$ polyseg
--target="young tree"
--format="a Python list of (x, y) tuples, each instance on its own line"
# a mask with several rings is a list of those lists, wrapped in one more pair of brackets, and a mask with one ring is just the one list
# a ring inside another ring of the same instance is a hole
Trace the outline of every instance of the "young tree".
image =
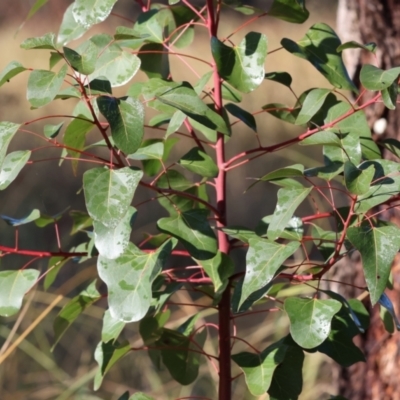
[[(369, 315), (361, 300), (367, 297), (372, 305), (379, 304), (397, 324), (392, 304), (385, 291), (390, 284), (391, 266), (400, 246), (400, 228), (383, 217), (385, 212), (396, 209), (400, 191), (400, 163), (382, 158), (382, 147), (397, 153), (400, 142), (373, 140), (364, 110), (382, 103), (391, 110), (396, 107), (400, 67), (381, 69), (371, 63), (364, 64), (359, 71), (360, 88), (349, 78), (341, 53), (356, 48), (375, 53), (376, 45), (341, 41), (333, 29), (324, 23), (313, 24), (302, 38), (281, 40), (281, 48), (269, 50), (267, 35), (253, 31), (244, 34), (243, 30), (262, 17), (272, 17), (293, 23), (304, 23), (310, 15), (303, 0), (274, 0), (269, 9), (258, 9), (241, 2), (207, 0), (205, 4), (171, 0), (167, 6), (139, 1), (141, 11), (136, 20), (118, 27), (113, 36), (104, 33), (90, 36), (90, 28), (108, 18), (117, 0), (75, 0), (66, 10), (58, 35), (51, 33), (25, 40), (21, 45), (26, 50), (47, 49), (50, 54), (50, 69), (37, 71), (12, 60), (0, 74), (0, 86), (24, 71), (29, 71), (27, 98), (34, 110), (63, 98), (75, 101), (74, 111), (40, 118), (61, 118), (60, 124), (46, 125), (41, 139), (47, 146), (6, 153), (13, 136), (25, 132), (38, 136), (31, 126), (37, 119), (17, 123), (5, 121), (0, 123), (0, 189), (16, 190), (12, 183), (23, 167), (49, 160), (48, 148), (60, 148), (59, 162), (71, 162), (71, 172), (81, 179), (86, 210), (74, 210), (51, 216), (30, 209), (26, 200), (28, 217), (0, 216), (15, 229), (15, 246), (0, 245), (3, 259), (18, 255), (29, 258), (18, 270), (0, 270), (0, 315), (7, 317), (18, 313), (26, 293), (36, 284), (50, 289), (60, 271), (69, 262), (96, 259), (98, 275), (105, 286), (95, 281), (63, 307), (54, 322), (55, 345), (83, 310), (105, 298), (108, 304), (94, 357), (100, 366), (93, 383), (97, 390), (109, 369), (128, 353), (147, 350), (156, 370), (165, 368), (181, 386), (195, 383), (202, 361), (218, 373), (218, 399), (232, 399), (232, 383), (240, 380), (254, 397), (268, 393), (271, 400), (295, 400), (301, 395), (304, 353), (322, 352), (344, 367), (364, 361), (364, 355), (352, 340), (368, 328)], [(295, 163), (276, 170), (252, 171), (258, 177), (247, 190), (266, 181), (266, 197), (271, 198), (270, 183), (279, 187), (274, 214), (263, 217), (254, 229), (229, 225), (229, 212), (235, 199), (228, 198), (227, 179), (231, 171), (259, 158), (298, 144), (322, 149), (321, 161), (312, 160), (310, 165)], [(294, 62), (308, 61), (326, 80), (326, 85), (296, 94), (288, 71), (265, 71), (265, 59), (279, 50), (292, 54)], [(281, 313), (288, 321), (288, 330), (261, 349), (245, 339), (237, 321), (245, 315)], [(242, 96), (266, 85), (277, 85), (293, 94), (293, 104), (269, 103), (248, 111)], [(27, 223), (55, 226), (54, 245), (44, 249), (21, 248), (18, 233)], [(302, 132), (275, 144), (257, 130), (257, 115), (266, 114), (299, 128)], [(140, 242), (133, 243), (131, 235), (136, 216), (145, 212), (147, 203), (156, 203), (164, 214)], [(332, 275), (334, 268), (357, 252), (362, 256), (363, 283), (335, 279)], [(254, 132), (254, 145), (228, 156), (236, 124), (244, 124)], [(57, 228), (61, 217), (72, 222), (72, 233), (85, 232), (85, 241), (68, 250)], [(221, 36), (221, 16), (225, 7), (249, 17), (226, 37)], [(209, 54), (193, 56), (184, 51), (200, 31), (207, 32)], [(182, 81), (168, 63), (173, 56), (179, 58), (194, 75), (192, 82)], [(121, 338), (126, 324), (137, 323), (143, 344), (138, 347)], [(189, 306), (196, 310), (179, 323), (171, 314), (170, 307)], [(180, 289), (194, 294), (189, 305), (173, 301)], [(118, 399), (151, 399), (151, 393), (122, 393)], [(235, 249), (246, 251), (245, 268), (235, 264)], [(206, 351), (205, 342), (213, 339), (216, 331), (217, 353)], [(34, 268), (35, 261), (49, 258), (47, 271)], [(192, 64), (193, 60), (206, 66), (209, 70), (201, 76)], [(355, 290), (348, 299), (340, 294), (344, 285)], [(139, 69), (147, 75), (145, 83), (134, 80)], [(313, 212), (307, 213), (298, 207), (307, 200)], [(147, 123), (145, 113), (152, 108), (157, 114)], [(325, 282), (337, 282), (337, 290), (326, 289)], [(15, 346), (0, 355), (0, 363), (6, 359)], [(33, 13), (47, 2), (38, 0), (33, 7)], [(72, 42), (84, 35), (88, 36), (78, 47)], [(217, 323), (209, 321), (210, 312), (217, 314)], [(145, 193), (146, 201), (137, 201), (139, 192)], [(248, 346), (245, 352), (238, 348), (239, 342)], [(182, 141), (191, 147), (184, 153)], [(77, 166), (86, 165), (83, 175)], [(191, 398), (199, 398), (194, 389)]]

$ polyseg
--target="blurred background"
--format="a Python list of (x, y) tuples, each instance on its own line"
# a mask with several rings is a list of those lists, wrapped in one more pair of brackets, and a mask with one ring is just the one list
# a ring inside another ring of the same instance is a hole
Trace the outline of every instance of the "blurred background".
[[(140, 390), (151, 392), (155, 399), (173, 399), (194, 394), (216, 399), (215, 372), (206, 361), (202, 362), (199, 378), (194, 385), (182, 387), (170, 378), (167, 370), (160, 374), (155, 371), (145, 351), (132, 352), (114, 366), (106, 376), (101, 387), (96, 393), (93, 389), (93, 378), (97, 368), (93, 355), (95, 347), (99, 342), (105, 303), (98, 302), (79, 317), (52, 352), (53, 336), (52, 323), (60, 308), (96, 278), (95, 259), (80, 264), (68, 262), (58, 277), (53, 288), (46, 292), (41, 284), (29, 293), (20, 314), (9, 318), (0, 318), (0, 354), (8, 345), (7, 340), (15, 341), (25, 330), (34, 325), (34, 329), (12, 354), (0, 365), (0, 400), (65, 400), (69, 399), (90, 400), (117, 400), (126, 389), (133, 393)], [(70, 206), (72, 210), (85, 210), (80, 180), (86, 166), (80, 165), (76, 177), (71, 172), (71, 166), (68, 162), (58, 165), (59, 149), (46, 152), (35, 151), (34, 160), (56, 158), (28, 165), (7, 190), (0, 192), (0, 214), (20, 218), (35, 208), (48, 215), (58, 214)], [(252, 181), (245, 178), (259, 177), (288, 163), (303, 163), (310, 167), (320, 164), (322, 160), (321, 150), (311, 153), (308, 147), (297, 146), (256, 160), (232, 171), (229, 176), (228, 189), (229, 225), (242, 225), (253, 229), (261, 218), (272, 213), (275, 207), (276, 188), (263, 183), (244, 193)], [(49, 1), (34, 17), (23, 23), (35, 0), (2, 0), (0, 7), (0, 71), (13, 59), (30, 68), (48, 68), (49, 50), (29, 51), (20, 49), (19, 44), (28, 37), (40, 36), (48, 32), (57, 32), (65, 10), (72, 1), (62, 0)], [(231, 39), (237, 44), (250, 29), (267, 34), (269, 51), (279, 48), (281, 38), (300, 39), (313, 23), (324, 22), (335, 28), (337, 1), (307, 1), (310, 17), (304, 25), (296, 25), (270, 18), (264, 18), (239, 32)], [(0, 89), (0, 120), (22, 123), (48, 115), (71, 114), (76, 102), (58, 100), (38, 110), (31, 110), (26, 97), (26, 86), (29, 73), (25, 72), (14, 78)], [(287, 71), (293, 76), (293, 89), (297, 95), (310, 88), (331, 86), (306, 61), (297, 59), (283, 50), (267, 56), (266, 72)], [(237, 318), (239, 336), (244, 337), (258, 349), (263, 349), (287, 331), (287, 319), (279, 313), (262, 314), (252, 317)], [(324, 398), (337, 391), (328, 358), (319, 353), (306, 357), (302, 400)], [(267, 81), (253, 93), (245, 96), (240, 106), (251, 112), (259, 111), (266, 103), (275, 102), (294, 105), (295, 99), (288, 89), (276, 83)], [(277, 143), (302, 132), (264, 113), (257, 117), (258, 133), (264, 145)], [(53, 224), (40, 230), (30, 223), (19, 230), (20, 248), (50, 250), (57, 250)], [(133, 0), (119, 0), (107, 21), (94, 27), (83, 39), (100, 32), (113, 33), (118, 25), (133, 25), (118, 15), (134, 21), (139, 9)], [(135, 224), (132, 240), (137, 244), (143, 237), (143, 232), (155, 232), (155, 221), (165, 214), (157, 204), (149, 202), (139, 207), (139, 216)], [(240, 124), (236, 124), (227, 149), (229, 156), (257, 145), (254, 132)], [(63, 249), (68, 249), (86, 240), (85, 234), (70, 236), (71, 218), (60, 219), (59, 226)], [(21, 132), (13, 139), (9, 150), (39, 148), (45, 143), (28, 132)], [(220, 36), (224, 37), (249, 17), (227, 10), (222, 15)], [(195, 43), (183, 51), (198, 56), (210, 57), (207, 34), (198, 30)], [(197, 78), (177, 59), (170, 57), (172, 75), (177, 79), (196, 83)], [(0, 219), (0, 244), (14, 246), (14, 229)], [(138, 331), (138, 323), (127, 326), (121, 335), (138, 348), (142, 343)], [(9, 256), (2, 259), (1, 269), (20, 269), (28, 260), (19, 256)], [(254, 399), (246, 390), (243, 377), (234, 381), (234, 399)], [(28, 125), (27, 130), (43, 135), (43, 124), (59, 123), (61, 118), (53, 118)], [(181, 307), (172, 317), (177, 325), (195, 312), (193, 307)], [(65, 296), (40, 323), (36, 321), (59, 293)], [(245, 252), (240, 250), (234, 253), (237, 270), (243, 270)], [(190, 148), (191, 143), (186, 143), (173, 153), (171, 159), (177, 159)], [(181, 292), (173, 299), (184, 303), (193, 301), (188, 292)], [(217, 346), (214, 340), (208, 340), (205, 350), (215, 355)], [(141, 203), (150, 195), (138, 191), (133, 205)], [(30, 266), (43, 270), (47, 268), (48, 260), (39, 260)], [(189, 61), (200, 75), (208, 71), (201, 64)], [(146, 79), (141, 72), (120, 93), (124, 93), (132, 82)], [(239, 341), (235, 347), (235, 352), (250, 350)], [(146, 137), (160, 137), (157, 131), (148, 129)], [(300, 211), (306, 213), (313, 209), (306, 203)], [(204, 314), (203, 318), (212, 322), (216, 316)], [(88, 141), (98, 140), (95, 133), (90, 133)], [(72, 48), (82, 40), (68, 44)], [(153, 114), (149, 111), (145, 118), (150, 119)], [(265, 2), (260, 2), (259, 6), (265, 8)]]

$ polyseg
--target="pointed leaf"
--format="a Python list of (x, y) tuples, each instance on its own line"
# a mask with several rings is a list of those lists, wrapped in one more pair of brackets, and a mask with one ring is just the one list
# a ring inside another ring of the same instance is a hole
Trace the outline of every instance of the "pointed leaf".
[(183, 167), (191, 171), (204, 177), (212, 178), (217, 176), (219, 171), (218, 167), (210, 156), (199, 148), (193, 148), (187, 153), (179, 160), (179, 164)]
[(290, 74), (286, 72), (271, 72), (265, 74), (265, 79), (277, 82), (289, 88), (291, 87), (292, 82), (292, 78)]
[(337, 53), (347, 49), (362, 49), (370, 52), (375, 53), (377, 47), (376, 43), (371, 42), (365, 44), (361, 44), (355, 41), (350, 41), (340, 45), (337, 49)]
[(53, 125), (45, 125), (44, 128), (44, 133), (45, 137), (50, 138), (55, 138), (60, 132), (63, 125), (63, 122), (59, 123), (61, 124)]
[(241, 93), (232, 88), (231, 86), (224, 82), (223, 82), (221, 87), (222, 97), (225, 100), (232, 101), (236, 103), (238, 103), (242, 101), (242, 97)]
[(308, 19), (309, 15), (309, 11), (305, 7), (305, 0), (274, 0), (270, 9), (267, 14), (285, 21), (293, 23), (303, 23)]
[(39, 271), (32, 269), (23, 269), (25, 270), (9, 271), (0, 271), (0, 315), (6, 317), (16, 314), (21, 307), (24, 295), (36, 282), (39, 276)]
[(249, 93), (258, 87), (264, 79), (265, 72), (264, 67), (265, 60), (267, 53), (267, 39), (265, 35), (255, 32), (249, 32), (243, 39), (239, 45), (234, 47), (229, 47), (215, 37), (211, 38), (211, 49), (213, 57), (217, 65), (220, 75), (232, 86), (242, 92)]
[(86, 206), (90, 215), (93, 219), (102, 223), (110, 228), (117, 226), (126, 214), (133, 198), (134, 193), (138, 184), (143, 175), (142, 171), (134, 170), (129, 167), (125, 167), (118, 170), (110, 170), (106, 168), (94, 168), (85, 172), (83, 178), (83, 185), (85, 196)]
[(96, 288), (96, 282), (94, 281), (83, 291), (77, 296), (72, 299), (61, 309), (59, 313), (55, 319), (53, 324), (54, 334), (54, 342), (53, 349), (70, 326), (83, 311), (88, 307), (94, 303), (102, 297)]
[(86, 27), (89, 27), (95, 24), (99, 23), (103, 21), (108, 17), (111, 12), (116, 0), (75, 0), (72, 11), (75, 19), (78, 23)]
[(281, 120), (289, 123), (294, 124), (300, 111), (300, 107), (292, 108), (280, 103), (270, 103), (265, 105), (261, 108), (264, 110), (275, 117)]
[(361, 83), (366, 89), (371, 90), (382, 90), (387, 88), (396, 80), (397, 80), (400, 74), (400, 67), (393, 68), (386, 71), (369, 64), (364, 64), (361, 69), (360, 74), (360, 79)]
[(334, 31), (326, 24), (320, 23), (312, 26), (300, 41), (296, 42), (286, 38), (282, 39), (281, 44), (286, 50), (300, 58), (306, 59), (334, 86), (338, 88), (357, 92), (357, 88), (349, 77), (343, 62), (341, 55), (337, 53), (336, 49), (341, 44), (340, 40)]
[(27, 98), (33, 107), (38, 108), (43, 106), (51, 102), (55, 97), (58, 93), (62, 85), (67, 72), (67, 65), (64, 65), (61, 69), (58, 74), (51, 71), (41, 70), (33, 70), (30, 75), (28, 81), (27, 94)]
[(159, 94), (157, 98), (159, 101), (169, 106), (179, 110), (189, 117), (211, 129), (217, 130), (224, 134), (230, 135), (230, 130), (223, 118), (218, 114), (207, 106), (198, 96), (191, 86), (184, 81), (181, 85), (174, 88), (169, 89), (163, 93)]
[(399, 86), (397, 81), (395, 81), (387, 88), (382, 90), (382, 99), (384, 103), (384, 104), (388, 109), (392, 110), (396, 109), (396, 108), (398, 93)]
[(18, 219), (9, 217), (4, 215), (0, 215), (0, 218), (4, 220), (8, 225), (15, 226), (13, 227), (18, 226), (26, 224), (34, 221), (40, 218), (40, 211), (37, 209), (33, 209), (31, 213), (25, 217)]
[(344, 172), (345, 182), (346, 186), (350, 193), (360, 195), (364, 194), (368, 191), (375, 172), (375, 169), (373, 165), (371, 165), (366, 169), (359, 169), (349, 161), (344, 164)]
[(157, 160), (161, 160), (163, 156), (164, 152), (164, 141), (161, 139), (149, 139), (144, 141), (143, 141), (139, 149), (135, 153), (128, 155), (128, 158), (134, 160), (150, 160), (152, 159)]
[(231, 114), (240, 120), (251, 129), (257, 132), (256, 122), (254, 116), (245, 110), (236, 105), (231, 103), (227, 103), (224, 108)]
[(106, 310), (104, 314), (103, 320), (103, 324), (101, 338), (102, 342), (106, 343), (112, 340), (115, 341), (125, 326), (125, 323), (117, 319), (112, 317), (110, 310)]
[(278, 198), (277, 203), (273, 217), (268, 228), (268, 236), (272, 241), (279, 237), (292, 217), (295, 211), (312, 190), (312, 187), (308, 188), (283, 188), (279, 189), (278, 194)]
[(21, 170), (29, 160), (32, 151), (25, 150), (23, 151), (16, 151), (8, 154), (5, 158), (1, 166), (0, 179), (0, 190), (6, 189), (16, 178)]
[(304, 101), (301, 109), (296, 119), (295, 125), (301, 125), (309, 122), (312, 117), (319, 111), (323, 104), (326, 98), (331, 91), (327, 89), (312, 89), (307, 95)]
[(133, 153), (139, 148), (143, 138), (144, 114), (143, 106), (140, 101), (137, 100), (130, 97), (123, 99), (118, 99), (113, 97), (103, 96), (97, 97), (97, 103), (100, 111), (105, 117), (110, 124), (112, 136), (116, 145), (125, 153)]
[(364, 274), (370, 294), (371, 301), (372, 305), (376, 304), (384, 291), (388, 280), (392, 263), (400, 247), (400, 229), (392, 225), (372, 227), (368, 224), (368, 226), (351, 227), (347, 231), (347, 237), (353, 246), (360, 252), (363, 264)]
[(20, 47), (23, 49), (27, 50), (32, 49), (45, 49), (56, 50), (56, 44), (55, 37), (54, 33), (49, 33), (45, 35), (40, 37), (34, 37), (26, 39), (21, 45)]
[(217, 243), (215, 235), (207, 220), (208, 210), (200, 209), (194, 209), (178, 213), (171, 217), (160, 219), (157, 224), (159, 229), (163, 232), (168, 233), (177, 238), (185, 247), (193, 258), (201, 260), (206, 260), (214, 257), (217, 252)]
[(24, 71), (28, 69), (22, 66), (23, 65), (16, 61), (11, 61), (0, 73), (0, 86), (1, 86), (15, 76)]
[(284, 261), (294, 253), (299, 248), (300, 244), (299, 242), (290, 242), (287, 244), (280, 244), (262, 239), (254, 238), (249, 240), (250, 245), (246, 257), (246, 273), (242, 289), (242, 292), (238, 309), (252, 293), (268, 284), (272, 280)]
[(76, 174), (80, 156), (85, 147), (85, 141), (87, 133), (95, 127), (94, 122), (87, 120), (85, 116), (80, 113), (77, 118), (73, 119), (67, 127), (64, 134), (63, 142), (68, 148), (66, 149), (68, 154), (77, 160), (71, 160), (72, 166), (75, 175)]
[(358, 201), (355, 210), (358, 213), (364, 213), (373, 207), (386, 201), (393, 196), (399, 193), (400, 178), (399, 174), (400, 168), (398, 163), (387, 160), (377, 160), (373, 161), (366, 161), (359, 165), (359, 169), (365, 169), (372, 165), (375, 167), (375, 173), (372, 181), (372, 185), (366, 193), (358, 197)]
[(115, 343), (110, 341), (106, 343), (100, 342), (96, 348), (95, 352), (94, 357), (99, 366), (99, 368), (94, 379), (94, 390), (98, 390), (106, 373), (110, 370), (113, 365), (128, 353), (131, 349), (130, 344), (126, 342), (121, 344)]
[(234, 270), (234, 264), (231, 258), (227, 255), (218, 251), (215, 257), (208, 260), (196, 260), (203, 268), (206, 273), (211, 279), (213, 283), (215, 293), (221, 293), (226, 287), (229, 281), (229, 277), (233, 274)]
[(302, 347), (308, 349), (318, 346), (327, 338), (331, 330), (331, 322), (334, 315), (339, 311), (342, 306), (339, 301), (331, 299), (325, 300), (311, 299), (307, 299), (291, 297), (285, 300), (284, 306), (290, 321), (290, 332), (294, 341)]
[(166, 257), (171, 252), (171, 242), (168, 242), (154, 252), (148, 253), (143, 252), (130, 242), (124, 253), (116, 259), (108, 259), (102, 256), (99, 256), (97, 265), (100, 278), (106, 283), (108, 290), (108, 300), (111, 316), (115, 319), (125, 322), (131, 322), (138, 321), (145, 316), (151, 304), (152, 293), (151, 289), (151, 285), (156, 275), (160, 272)]
[(247, 386), (252, 395), (257, 396), (263, 395), (270, 387), (274, 371), (279, 364), (283, 362), (288, 347), (279, 342), (271, 345), (259, 354), (244, 352), (232, 355), (232, 360), (241, 368), (244, 373)]
[(98, 221), (93, 221), (94, 237), (95, 245), (100, 255), (109, 259), (114, 259), (120, 256), (124, 252), (128, 245), (133, 223), (136, 217), (137, 212), (136, 209), (130, 206), (127, 212), (116, 226), (112, 227), (107, 226)]
[[(294, 400), (298, 398), (302, 391), (303, 380), (302, 375), (304, 356), (302, 349), (296, 346), (289, 346), (286, 352), (283, 362), (275, 369), (270, 388), (269, 388), (268, 392), (270, 400)], [(289, 375), (291, 379), (288, 379)]]
[(64, 257), (60, 257), (56, 256), (58, 257), (52, 257), (49, 259), (47, 271), (44, 281), (44, 289), (47, 291), (49, 288), (54, 282), (58, 274), (58, 273), (61, 269), (69, 260), (69, 259)]
[(80, 211), (76, 210), (73, 210), (69, 213), (72, 219), (72, 226), (71, 230), (70, 235), (74, 235), (78, 232), (82, 231), (86, 228), (92, 226), (92, 218), (85, 212)]
[(195, 381), (198, 375), (201, 354), (198, 353), (199, 349), (202, 349), (208, 332), (205, 329), (191, 337), (190, 338), (176, 331), (164, 328), (160, 339), (156, 341), (156, 346), (162, 348), (161, 352), (163, 364), (164, 364), (174, 379), (182, 385), (187, 385)]
[(73, 10), (75, 3), (71, 3), (68, 7), (63, 16), (63, 19), (59, 31), (57, 39), (57, 44), (64, 45), (73, 40), (80, 38), (89, 28), (89, 26), (85, 26), (81, 24), (76, 21), (73, 14)]

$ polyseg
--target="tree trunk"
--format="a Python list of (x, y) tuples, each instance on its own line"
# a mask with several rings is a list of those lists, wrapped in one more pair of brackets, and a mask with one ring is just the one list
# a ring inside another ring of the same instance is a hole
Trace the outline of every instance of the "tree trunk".
[[(377, 44), (376, 58), (371, 52), (345, 50), (344, 57), (350, 73), (354, 75), (357, 84), (358, 75), (362, 64), (369, 63), (384, 69), (400, 66), (400, 0), (339, 0), (337, 26), (339, 35), (343, 42), (353, 40), (363, 43), (373, 42)], [(371, 321), (370, 328), (364, 336), (358, 339), (357, 345), (364, 351), (366, 358), (366, 363), (358, 363), (347, 369), (342, 369), (339, 373), (339, 393), (350, 400), (400, 400), (400, 337), (398, 331), (391, 335), (387, 333), (379, 316), (379, 305), (371, 309)], [(367, 117), (371, 127), (380, 119), (388, 124), (382, 135), (378, 136), (378, 130), (375, 125), (374, 139), (378, 142), (382, 138), (394, 138), (400, 140), (400, 109), (390, 111), (384, 108), (383, 104), (379, 103), (367, 110)], [(351, 264), (340, 265), (335, 269), (341, 281), (350, 281), (355, 283), (363, 280), (362, 268), (359, 258), (355, 257)], [(397, 257), (392, 269), (393, 275), (393, 290), (386, 292), (391, 299), (398, 315), (400, 302), (400, 257)], [(400, 226), (400, 212), (393, 209), (384, 213), (387, 219)], [(360, 294), (347, 289), (345, 297), (354, 297)], [(391, 154), (384, 152), (384, 157), (389, 159), (395, 157)], [(365, 287), (365, 282), (360, 285)]]

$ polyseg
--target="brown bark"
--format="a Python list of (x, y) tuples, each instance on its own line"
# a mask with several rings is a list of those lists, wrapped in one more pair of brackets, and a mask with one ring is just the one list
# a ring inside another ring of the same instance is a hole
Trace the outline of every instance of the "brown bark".
[[(373, 64), (383, 69), (387, 69), (400, 65), (400, 0), (339, 0), (338, 19), (338, 33), (344, 41), (355, 40), (364, 43), (375, 42), (378, 47), (375, 58), (371, 53), (363, 52), (353, 52), (347, 59), (356, 81), (361, 65), (367, 63)], [(357, 343), (366, 355), (366, 363), (358, 363), (349, 368), (341, 370), (339, 374), (339, 393), (351, 400), (400, 400), (400, 336), (397, 331), (392, 335), (386, 332), (379, 315), (379, 306), (371, 310), (371, 324), (369, 329), (363, 337), (357, 338)], [(382, 104), (377, 104), (366, 111), (371, 128), (376, 120), (384, 117), (387, 121), (387, 129), (381, 137), (373, 137), (378, 143), (381, 138), (395, 138), (400, 140), (400, 113), (399, 109), (392, 111), (386, 110)], [(358, 258), (345, 266), (340, 264), (336, 269), (340, 280), (349, 280), (353, 282), (362, 280), (362, 267)], [(393, 302), (397, 313), (399, 313), (400, 297), (400, 257), (396, 257), (393, 267), (394, 289), (386, 292)], [(384, 214), (385, 218), (400, 226), (400, 212), (393, 210)], [(353, 297), (359, 294), (347, 289), (345, 296)], [(384, 158), (394, 158), (391, 154), (384, 152)]]

